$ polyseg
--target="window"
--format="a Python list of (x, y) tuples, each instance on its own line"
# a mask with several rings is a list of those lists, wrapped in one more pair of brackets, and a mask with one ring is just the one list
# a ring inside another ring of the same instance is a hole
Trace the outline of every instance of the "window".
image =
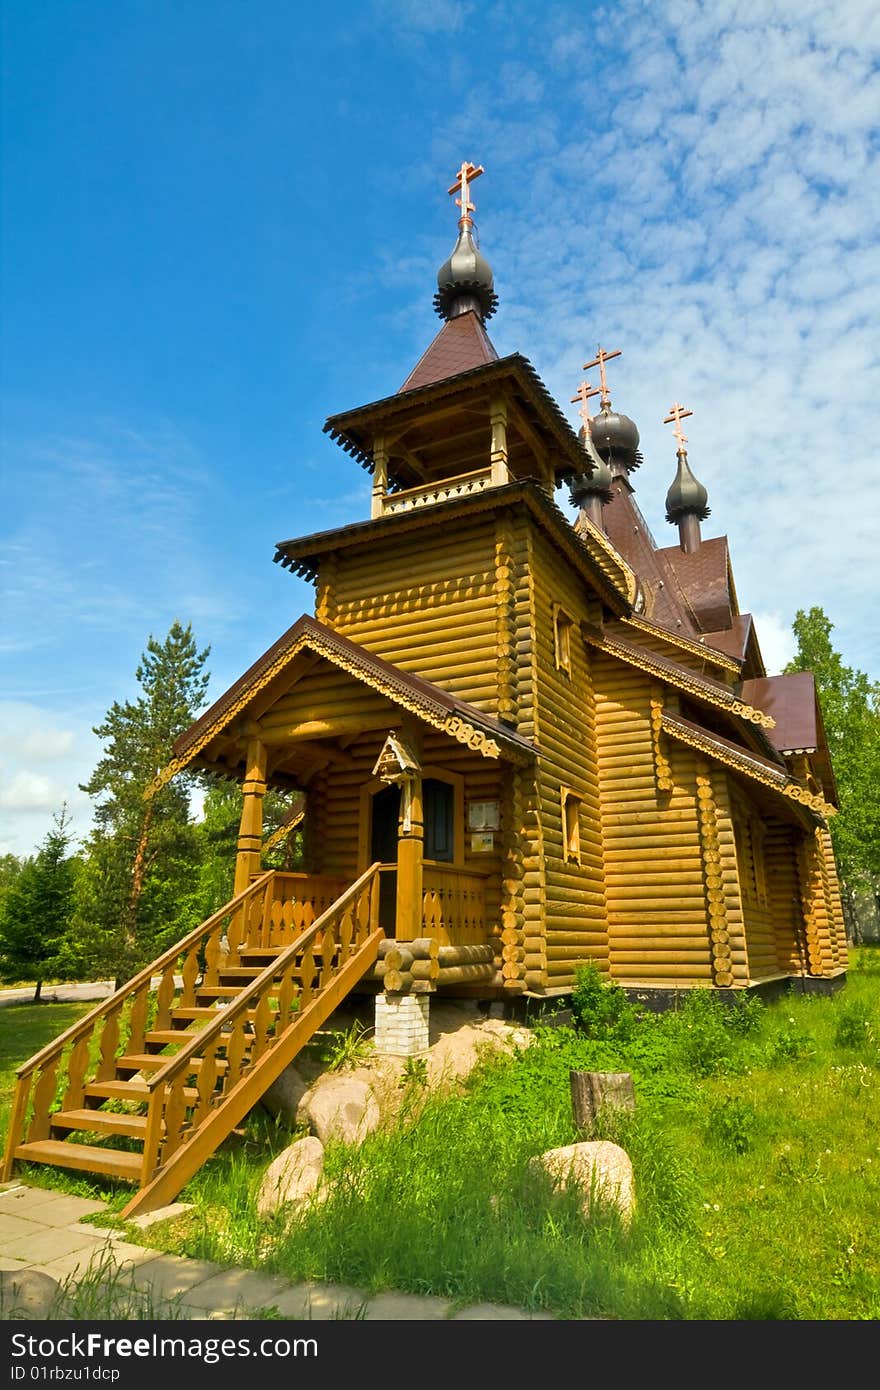
[(571, 675), (571, 631), (574, 623), (571, 618), (559, 604), (553, 604), (554, 641), (555, 667)]
[(562, 804), (562, 823), (564, 856), (567, 861), (580, 864), (580, 823), (581, 797), (564, 786), (561, 790)]

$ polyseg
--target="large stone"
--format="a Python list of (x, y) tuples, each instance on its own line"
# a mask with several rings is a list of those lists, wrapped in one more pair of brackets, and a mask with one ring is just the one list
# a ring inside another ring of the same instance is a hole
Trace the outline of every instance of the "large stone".
[(333, 1073), (321, 1077), (300, 1102), (299, 1118), (308, 1124), (323, 1144), (336, 1140), (346, 1143), (357, 1143), (378, 1127), (381, 1119), (380, 1107), (370, 1086), (356, 1077)]
[(585, 1217), (589, 1217), (592, 1199), (617, 1207), (625, 1224), (629, 1226), (635, 1206), (634, 1178), (631, 1160), (624, 1149), (608, 1140), (582, 1142), (547, 1151), (532, 1160), (532, 1165), (548, 1174), (557, 1188), (574, 1182), (581, 1193), (581, 1207)]
[(295, 1064), (290, 1064), (268, 1088), (261, 1098), (262, 1103), (272, 1116), (280, 1117), (294, 1127), (297, 1121), (300, 1103), (308, 1088), (308, 1084)]
[(257, 1210), (260, 1217), (268, 1217), (287, 1205), (301, 1205), (318, 1190), (323, 1173), (324, 1147), (319, 1138), (308, 1136), (295, 1142), (275, 1158), (265, 1172), (257, 1197)]
[(52, 1312), (62, 1312), (60, 1301), (60, 1285), (48, 1274), (32, 1269), (0, 1271), (0, 1320), (14, 1320), (39, 1321), (46, 1320)]

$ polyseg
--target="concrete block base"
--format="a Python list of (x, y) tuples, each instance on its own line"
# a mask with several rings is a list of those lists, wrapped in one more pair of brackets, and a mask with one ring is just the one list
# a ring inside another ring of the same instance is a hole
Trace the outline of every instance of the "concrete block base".
[(374, 1043), (376, 1052), (381, 1055), (409, 1057), (418, 1055), (427, 1051), (429, 1047), (429, 996), (425, 994), (394, 994), (378, 993), (375, 1002), (375, 1020)]

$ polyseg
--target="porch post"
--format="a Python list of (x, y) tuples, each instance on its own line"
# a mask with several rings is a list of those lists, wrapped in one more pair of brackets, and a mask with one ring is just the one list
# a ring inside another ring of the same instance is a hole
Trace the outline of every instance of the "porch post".
[(258, 738), (248, 741), (246, 759), (246, 773), (243, 785), (243, 804), (237, 844), (237, 853), (233, 891), (235, 896), (247, 887), (253, 874), (258, 874), (260, 869), (263, 821), (263, 800), (266, 790), (266, 747)]
[(490, 455), (492, 486), (501, 486), (509, 482), (507, 430), (507, 405), (504, 399), (500, 397), (492, 400), (490, 408), (491, 438)]
[(423, 887), (423, 815), (421, 770), (408, 773), (401, 786), (400, 816), (398, 826), (398, 857), (397, 878), (396, 937), (399, 941), (415, 940), (421, 934)]

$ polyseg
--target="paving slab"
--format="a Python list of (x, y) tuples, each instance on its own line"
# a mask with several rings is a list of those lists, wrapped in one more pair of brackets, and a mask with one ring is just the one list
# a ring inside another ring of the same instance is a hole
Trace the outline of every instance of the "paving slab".
[(275, 1307), (282, 1317), (294, 1320), (353, 1320), (362, 1316), (368, 1297), (365, 1291), (341, 1285), (333, 1285), (310, 1281), (289, 1285), (286, 1292), (282, 1292), (272, 1299), (269, 1305)]
[(363, 1320), (448, 1320), (452, 1305), (451, 1300), (433, 1296), (423, 1296), (390, 1291), (370, 1297), (363, 1312)]
[(133, 1267), (132, 1278), (135, 1285), (139, 1290), (150, 1293), (154, 1299), (174, 1299), (190, 1291), (198, 1284), (223, 1271), (223, 1267), (214, 1263), (160, 1253), (156, 1258)]
[(117, 1271), (121, 1272), (157, 1258), (161, 1253), (123, 1242), (113, 1242), (110, 1246), (102, 1244), (98, 1249), (85, 1248), (69, 1252), (47, 1261), (35, 1267), (59, 1279), (76, 1276), (80, 1279), (106, 1265), (108, 1274)]
[(41, 1266), (74, 1251), (102, 1245), (104, 1238), (85, 1229), (36, 1227), (33, 1223), (26, 1223), (34, 1227), (31, 1233), (7, 1242), (2, 1246), (4, 1254), (25, 1259), (33, 1266)]
[(273, 1306), (277, 1297), (291, 1288), (287, 1281), (277, 1276), (267, 1275), (251, 1269), (232, 1268), (213, 1275), (186, 1292), (183, 1296), (183, 1303), (188, 1307), (229, 1311), (237, 1309), (253, 1309)]
[(453, 1315), (453, 1320), (547, 1320), (556, 1321), (552, 1314), (542, 1313), (530, 1313), (513, 1306), (487, 1303), (478, 1303), (467, 1306)]
[(33, 1237), (44, 1233), (46, 1227), (21, 1215), (9, 1213), (0, 1208), (0, 1249), (5, 1249), (12, 1243), (18, 1241), (22, 1238)]
[(106, 1211), (106, 1203), (73, 1195), (42, 1189), (19, 1186), (0, 1193), (0, 1215), (10, 1214), (31, 1219), (47, 1226), (64, 1226), (81, 1220), (85, 1217)]
[(5, 1271), (9, 1272), (26, 1269), (30, 1267), (30, 1262), (26, 1260), (9, 1257), (0, 1251), (0, 1271)]

